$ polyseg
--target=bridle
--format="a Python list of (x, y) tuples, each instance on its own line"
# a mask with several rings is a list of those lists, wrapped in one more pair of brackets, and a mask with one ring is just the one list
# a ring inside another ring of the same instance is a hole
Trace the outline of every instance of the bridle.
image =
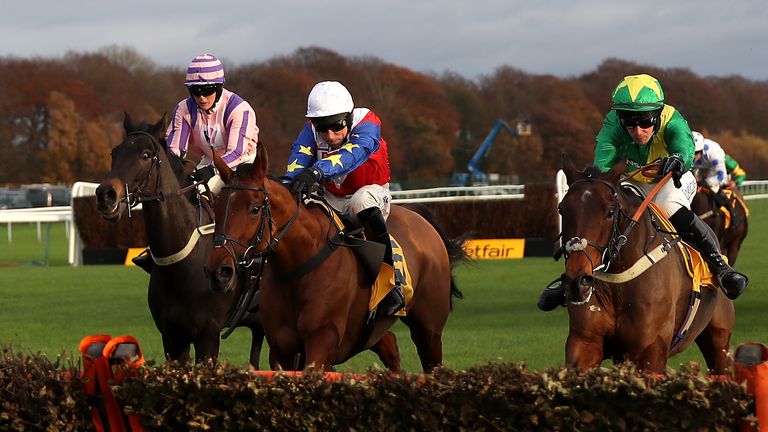
[[(164, 197), (162, 192), (158, 192), (160, 189), (160, 177), (157, 173), (158, 168), (161, 163), (159, 156), (160, 150), (160, 145), (157, 139), (151, 134), (145, 131), (134, 131), (127, 134), (126, 138), (133, 136), (142, 135), (148, 137), (155, 151), (155, 153), (151, 160), (151, 163), (143, 180), (139, 184), (134, 192), (131, 192), (127, 183), (124, 184), (125, 192), (125, 197), (121, 200), (126, 202), (128, 212), (128, 217), (131, 217), (131, 209), (144, 202), (153, 201), (162, 201)], [(143, 195), (144, 190), (149, 184), (153, 173), (155, 173), (155, 189), (156, 193), (152, 195)]]
[[(595, 242), (582, 237), (574, 237), (564, 242), (554, 255), (555, 260), (559, 260), (560, 256), (563, 256), (567, 262), (571, 254), (577, 252), (585, 253), (586, 247), (591, 247), (599, 252), (601, 259), (599, 265), (595, 265), (587, 254), (587, 257), (593, 266), (592, 272), (602, 271), (606, 272), (610, 266), (611, 262), (617, 258), (623, 245), (626, 244), (629, 229), (621, 233), (620, 227), (620, 220), (622, 216), (626, 219), (631, 220), (630, 216), (625, 213), (619, 202), (619, 192), (616, 185), (605, 180), (594, 178), (585, 178), (573, 182), (570, 187), (572, 191), (573, 186), (580, 183), (594, 183), (603, 185), (611, 189), (612, 195), (612, 202), (611, 206), (612, 210), (612, 226), (610, 235), (608, 240), (604, 246), (600, 246)], [(563, 233), (559, 234), (558, 239), (562, 237)]]

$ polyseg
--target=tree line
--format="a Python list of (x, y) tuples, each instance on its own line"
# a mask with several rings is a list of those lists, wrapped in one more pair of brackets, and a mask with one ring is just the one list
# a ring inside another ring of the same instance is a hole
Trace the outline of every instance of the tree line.
[[(610, 105), (610, 93), (623, 76), (647, 72), (660, 80), (668, 103), (679, 109), (692, 128), (719, 142), (737, 160), (752, 178), (768, 178), (768, 83), (737, 76), (703, 77), (683, 68), (663, 68), (616, 59), (605, 59), (594, 71), (578, 76), (561, 78), (550, 75), (532, 75), (509, 65), (502, 65), (492, 72), (472, 80), (450, 71), (427, 75), (370, 56), (348, 57), (322, 47), (307, 47), (260, 62), (237, 65), (224, 61), (227, 88), (241, 95), (256, 109), (261, 142), (269, 149), (272, 174), (281, 175), (291, 146), (303, 124), (307, 93), (320, 80), (339, 80), (349, 88), (357, 106), (372, 108), (383, 120), (382, 134), (389, 143), (393, 180), (409, 187), (446, 185), (453, 172), (466, 172), (466, 165), (499, 118), (513, 124), (524, 119), (532, 125), (532, 135), (515, 137), (501, 133), (480, 166), (483, 171), (512, 175), (524, 183), (551, 182), (566, 151), (580, 165), (591, 164), (595, 136)], [(76, 181), (99, 181), (109, 170), (111, 149), (123, 138), (122, 121), (125, 111), (135, 118), (155, 123), (165, 112), (170, 116), (175, 103), (188, 95), (183, 85), (186, 65), (163, 68), (129, 47), (111, 46), (89, 53), (70, 52), (59, 58), (0, 57), (0, 89), (5, 97), (0, 100), (0, 184), (13, 185), (44, 182), (70, 184)]]

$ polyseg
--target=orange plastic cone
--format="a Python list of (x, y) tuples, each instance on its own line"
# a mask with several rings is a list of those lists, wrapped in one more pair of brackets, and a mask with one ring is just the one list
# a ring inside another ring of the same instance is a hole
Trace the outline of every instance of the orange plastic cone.
[[(734, 357), (735, 379), (739, 382), (747, 381), (747, 392), (754, 396), (756, 416), (758, 420), (758, 430), (768, 430), (768, 347), (761, 343), (742, 343), (737, 347)], [(744, 431), (755, 431), (755, 429), (746, 424), (742, 429)]]

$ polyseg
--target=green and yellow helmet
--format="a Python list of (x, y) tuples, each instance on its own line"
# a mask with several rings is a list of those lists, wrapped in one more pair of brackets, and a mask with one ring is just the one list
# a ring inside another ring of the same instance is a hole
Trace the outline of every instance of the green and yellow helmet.
[(612, 109), (619, 111), (650, 111), (659, 110), (664, 107), (664, 94), (661, 86), (657, 79), (647, 74), (625, 76), (612, 93)]

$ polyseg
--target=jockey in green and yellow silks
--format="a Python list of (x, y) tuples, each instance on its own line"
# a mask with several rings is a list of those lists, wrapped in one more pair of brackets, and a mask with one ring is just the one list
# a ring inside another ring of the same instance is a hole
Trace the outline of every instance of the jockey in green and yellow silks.
[[(692, 133), (686, 121), (674, 107), (665, 104), (664, 93), (658, 80), (647, 74), (625, 76), (612, 92), (612, 109), (606, 116), (602, 128), (597, 134), (594, 155), (594, 163), (601, 172), (608, 172), (618, 163), (627, 160), (627, 173), (650, 163), (659, 162), (659, 178), (670, 172), (674, 180), (661, 185), (653, 201), (665, 211), (675, 229), (684, 241), (698, 250), (716, 276), (720, 286), (728, 298), (735, 299), (746, 289), (748, 278), (735, 270), (723, 259), (719, 247), (719, 242), (709, 226), (689, 209), (697, 188), (696, 179), (692, 172), (695, 148)], [(565, 304), (565, 288), (562, 283), (551, 286), (544, 290), (537, 305), (541, 309), (547, 311)], [(639, 175), (627, 180), (646, 195), (652, 191), (659, 179)]]

